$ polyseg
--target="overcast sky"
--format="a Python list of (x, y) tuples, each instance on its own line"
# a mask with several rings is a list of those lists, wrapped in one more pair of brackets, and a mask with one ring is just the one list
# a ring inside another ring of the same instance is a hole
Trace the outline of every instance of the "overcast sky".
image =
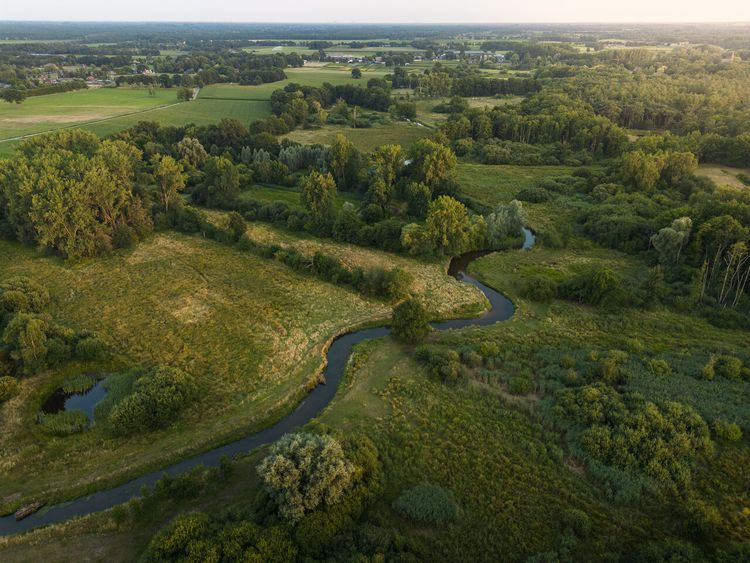
[(218, 22), (320, 22), (343, 23), (356, 22), (379, 23), (403, 22), (448, 23), (479, 22), (483, 23), (528, 22), (750, 22), (750, 0), (524, 0), (364, 0), (82, 0), (0, 0), (0, 20), (121, 21), (195, 21)]

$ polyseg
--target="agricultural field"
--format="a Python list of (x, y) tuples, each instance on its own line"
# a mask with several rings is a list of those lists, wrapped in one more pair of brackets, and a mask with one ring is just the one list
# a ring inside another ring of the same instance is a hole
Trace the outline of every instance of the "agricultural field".
[(33, 134), (65, 127), (78, 126), (91, 122), (100, 121), (127, 114), (143, 114), (140, 119), (150, 118), (154, 109), (177, 103), (173, 90), (156, 89), (155, 96), (150, 96), (147, 88), (98, 88), (29, 98), (22, 104), (4, 104), (0, 106), (0, 143), (4, 144), (16, 137)]

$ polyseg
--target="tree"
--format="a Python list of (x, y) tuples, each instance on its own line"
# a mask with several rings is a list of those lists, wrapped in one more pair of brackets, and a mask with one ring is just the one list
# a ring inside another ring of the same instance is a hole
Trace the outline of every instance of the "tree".
[(414, 143), (410, 152), (411, 162), (409, 168), (410, 174), (415, 181), (423, 183), (429, 187), (433, 193), (448, 193), (452, 188), (456, 181), (457, 160), (455, 154), (450, 148), (429, 139), (420, 139)]
[(381, 178), (388, 188), (392, 188), (396, 182), (403, 169), (405, 159), (402, 147), (396, 144), (378, 146), (370, 155), (370, 164), (373, 175)]
[(356, 67), (351, 70), (351, 77), (354, 79), (360, 79), (362, 78), (362, 74), (361, 70), (357, 67)]
[(188, 102), (193, 100), (194, 94), (193, 88), (182, 87), (177, 90), (177, 97), (178, 101), (184, 102)]
[(222, 206), (229, 202), (239, 191), (240, 177), (236, 166), (229, 159), (223, 157), (210, 157), (207, 161), (204, 170), (204, 181), (194, 194), (199, 202), (203, 203), (210, 206)]
[(467, 215), (465, 206), (449, 196), (440, 196), (429, 204), (425, 225), (425, 233), (433, 248), (438, 254), (447, 255), (457, 255), (466, 249), (470, 238), (471, 230), (471, 225)]
[(166, 211), (168, 211), (170, 203), (176, 199), (179, 193), (185, 188), (186, 182), (186, 176), (183, 172), (183, 168), (180, 163), (170, 156), (155, 155), (153, 159), (154, 168), (153, 173), (154, 179), (160, 192), (160, 197)]
[(260, 463), (257, 470), (267, 492), (276, 503), (281, 516), (292, 521), (297, 521), (307, 514), (323, 506), (331, 506), (338, 502), (351, 486), (354, 474), (354, 468), (347, 459), (339, 442), (330, 436), (300, 432), (286, 435), (271, 446), (269, 455)]
[(174, 146), (179, 157), (190, 165), (197, 168), (204, 165), (208, 157), (208, 155), (203, 146), (198, 139), (186, 136)]
[(525, 218), (522, 204), (518, 200), (514, 200), (507, 204), (498, 204), (494, 212), (486, 217), (487, 231), (488, 242), (492, 248), (499, 248), (506, 238), (519, 235), (525, 223)]
[(413, 297), (399, 304), (394, 310), (392, 316), (392, 333), (395, 338), (404, 342), (413, 343), (420, 341), (429, 333), (430, 329), (428, 322), (427, 312), (423, 304), (418, 300)]
[(2, 335), (2, 341), (10, 348), (10, 357), (21, 365), (22, 372), (27, 375), (32, 375), (46, 368), (46, 362), (49, 324), (44, 319), (33, 314), (20, 312), (15, 315), (8, 323)]
[(336, 184), (333, 177), (330, 173), (323, 174), (314, 170), (305, 179), (302, 184), (302, 189), (301, 198), (304, 205), (311, 213), (314, 219), (319, 221), (329, 219), (332, 215), (337, 191)]
[(95, 255), (111, 249), (113, 233), (121, 225), (131, 226), (139, 236), (150, 230), (150, 218), (144, 213), (142, 199), (135, 191), (135, 175), (142, 164), (140, 151), (123, 141), (101, 141), (95, 134), (79, 130), (56, 132), (28, 139), (20, 144), (13, 158), (7, 162), (0, 173), (0, 214), (5, 216), (16, 237), (23, 242), (34, 242), (68, 257), (76, 258)]
[(692, 220), (688, 217), (684, 217), (673, 220), (671, 227), (660, 228), (659, 232), (651, 237), (650, 241), (656, 250), (661, 264), (668, 267), (678, 263), (680, 259), (681, 252), (687, 243), (692, 227)]
[(341, 134), (337, 134), (328, 150), (327, 157), (328, 166), (335, 179), (337, 186), (342, 190), (350, 189), (354, 185), (358, 171), (358, 164), (359, 156), (358, 152), (351, 141)]
[(13, 103), (20, 104), (26, 99), (27, 95), (25, 91), (12, 88), (8, 88), (0, 91), (0, 97), (5, 101), (9, 103)]

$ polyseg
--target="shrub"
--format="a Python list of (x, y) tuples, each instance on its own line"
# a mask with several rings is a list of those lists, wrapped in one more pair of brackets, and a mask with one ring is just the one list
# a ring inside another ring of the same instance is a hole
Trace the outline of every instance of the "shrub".
[(65, 411), (57, 413), (43, 415), (41, 424), (44, 430), (56, 435), (68, 435), (80, 432), (88, 428), (89, 420), (86, 414), (81, 411), (75, 410), (73, 411)]
[(548, 302), (555, 298), (557, 293), (557, 285), (553, 280), (546, 276), (542, 275), (535, 275), (527, 281), (522, 290), (522, 295), (527, 298), (539, 302)]
[(582, 510), (570, 508), (565, 510), (562, 515), (562, 525), (564, 529), (572, 531), (578, 538), (585, 539), (590, 535), (592, 526), (589, 516), (584, 512)]
[(531, 392), (533, 388), (533, 381), (529, 377), (523, 376), (517, 376), (510, 379), (508, 387), (510, 393), (514, 395), (523, 395), (527, 394)]
[(12, 314), (20, 312), (31, 313), (39, 313), (49, 304), (49, 294), (46, 288), (34, 281), (26, 277), (16, 276), (8, 279), (0, 283), (0, 323), (4, 314)]
[(18, 384), (16, 379), (12, 377), (8, 376), (2, 376), (0, 379), (0, 403), (7, 401), (14, 397), (18, 391)]
[(485, 341), (480, 344), (479, 349), (479, 353), (485, 358), (495, 357), (499, 355), (500, 351), (499, 347), (497, 343)]
[(186, 405), (195, 392), (195, 387), (191, 377), (176, 368), (162, 366), (143, 372), (137, 372), (125, 375), (135, 379), (132, 384), (132, 392), (124, 396), (112, 406), (108, 416), (108, 424), (115, 435), (127, 435), (160, 428), (174, 421), (179, 413)]
[(715, 377), (715, 366), (716, 358), (712, 355), (707, 362), (701, 369), (701, 374), (703, 378), (712, 381)]
[(138, 236), (135, 230), (130, 226), (124, 223), (119, 223), (114, 227), (112, 235), (112, 246), (115, 248), (119, 248), (124, 249), (133, 247), (138, 241)]
[(411, 298), (399, 304), (394, 310), (392, 317), (392, 334), (397, 339), (406, 342), (414, 343), (424, 338), (428, 333), (430, 329), (427, 319), (427, 313), (423, 304), (416, 299)]
[(732, 423), (718, 418), (714, 423), (714, 429), (717, 436), (731, 442), (739, 442), (742, 438), (742, 430), (736, 423)]
[(649, 370), (653, 375), (660, 376), (666, 376), (671, 373), (671, 369), (668, 362), (666, 360), (653, 358), (648, 361), (647, 366)]
[(455, 520), (459, 514), (458, 506), (450, 494), (440, 487), (432, 484), (424, 483), (403, 491), (393, 504), (394, 510), (418, 522), (433, 524), (443, 524)]
[(742, 365), (742, 361), (738, 358), (732, 356), (722, 355), (715, 359), (714, 368), (716, 374), (727, 379), (734, 380), (739, 380), (741, 376)]
[(338, 502), (351, 485), (354, 469), (346, 458), (339, 442), (330, 436), (300, 432), (284, 436), (271, 447), (269, 455), (259, 464), (257, 470), (267, 492), (275, 502), (281, 516), (292, 521), (297, 521), (307, 514), (322, 506), (331, 506)]

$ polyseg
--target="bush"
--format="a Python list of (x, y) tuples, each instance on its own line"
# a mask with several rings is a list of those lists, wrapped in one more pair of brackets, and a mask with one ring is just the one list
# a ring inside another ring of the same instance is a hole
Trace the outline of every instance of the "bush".
[(668, 362), (666, 360), (653, 358), (648, 361), (647, 366), (649, 370), (653, 375), (660, 376), (666, 376), (671, 373), (671, 369)]
[(570, 508), (565, 510), (562, 515), (562, 525), (564, 529), (572, 531), (578, 538), (583, 539), (587, 538), (590, 535), (592, 526), (589, 516), (584, 512), (582, 510)]
[(34, 281), (26, 277), (16, 276), (8, 279), (0, 283), (0, 325), (4, 315), (9, 315), (20, 312), (31, 313), (39, 313), (49, 304), (49, 294), (46, 288)]
[(41, 425), (45, 431), (49, 432), (56, 435), (69, 435), (83, 431), (88, 428), (89, 420), (86, 414), (81, 411), (75, 410), (73, 411), (67, 411), (51, 414), (44, 414), (42, 418)]
[(17, 394), (18, 390), (18, 384), (16, 379), (12, 377), (8, 376), (2, 376), (0, 379), (0, 403), (6, 402), (12, 398)]
[(741, 440), (743, 435), (740, 427), (736, 423), (732, 423), (718, 418), (714, 423), (714, 429), (717, 436), (731, 442), (737, 442)]
[(112, 432), (117, 435), (128, 435), (157, 429), (165, 426), (174, 421), (180, 412), (194, 395), (195, 387), (192, 378), (177, 368), (165, 367), (159, 367), (144, 371), (137, 371), (123, 376), (134, 379), (131, 387), (132, 392), (125, 394), (116, 404), (111, 405), (107, 420)]
[(715, 373), (720, 376), (730, 380), (739, 380), (741, 376), (742, 365), (742, 361), (738, 358), (731, 356), (722, 355), (717, 358), (714, 364)]
[(394, 510), (418, 522), (433, 524), (443, 524), (455, 520), (459, 514), (458, 506), (450, 494), (438, 486), (424, 483), (403, 491), (393, 504)]
[(514, 395), (525, 395), (531, 392), (533, 388), (533, 381), (529, 377), (523, 376), (517, 376), (510, 379), (508, 387), (510, 393)]
[(346, 458), (339, 442), (330, 436), (300, 432), (295, 434), (286, 434), (271, 447), (269, 455), (259, 464), (257, 470), (267, 492), (275, 502), (281, 516), (292, 521), (297, 521), (307, 514), (323, 506), (331, 506), (338, 502), (351, 485), (354, 469)]
[(701, 369), (701, 374), (704, 379), (711, 381), (715, 378), (715, 364), (716, 360), (714, 356), (711, 356), (707, 362)]
[(557, 294), (557, 284), (553, 280), (546, 276), (539, 274), (533, 276), (527, 281), (522, 290), (522, 295), (527, 298), (539, 302), (548, 302), (555, 298)]
[(104, 357), (106, 349), (104, 342), (97, 335), (91, 335), (81, 339), (76, 343), (75, 352), (76, 357), (82, 360), (98, 360)]
[(115, 248), (125, 249), (133, 247), (138, 241), (138, 236), (135, 230), (130, 226), (123, 223), (119, 223), (114, 227), (112, 235), (112, 246)]

